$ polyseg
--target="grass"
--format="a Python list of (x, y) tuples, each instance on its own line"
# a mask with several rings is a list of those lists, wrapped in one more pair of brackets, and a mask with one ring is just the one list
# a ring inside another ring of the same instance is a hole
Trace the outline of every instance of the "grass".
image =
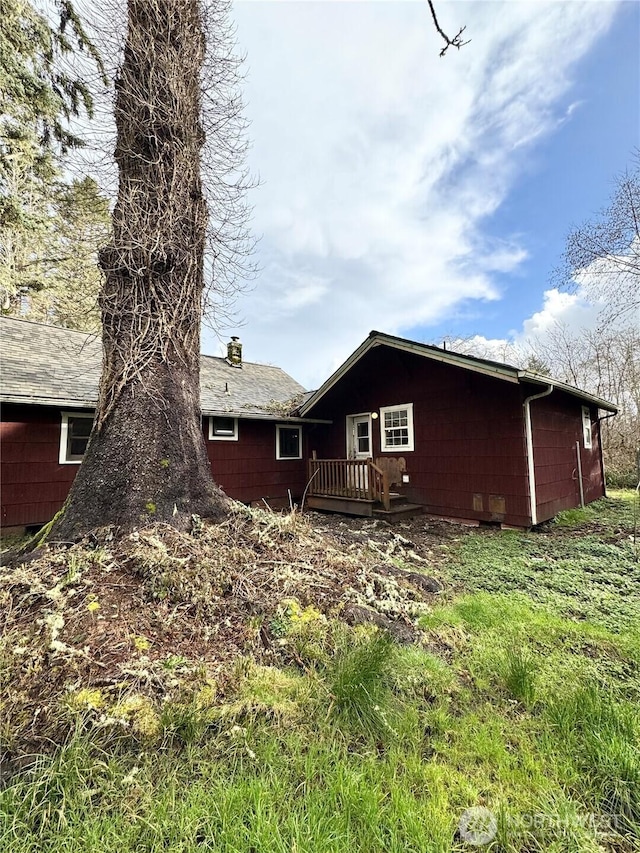
[(394, 645), (389, 635), (377, 632), (339, 651), (331, 667), (326, 686), (331, 698), (330, 713), (349, 727), (370, 735), (381, 735), (393, 726), (388, 717), (392, 712), (389, 687), (394, 654)]
[[(235, 699), (198, 717), (196, 707), (166, 724), (166, 742), (155, 749), (112, 743), (103, 746), (80, 732), (51, 757), (42, 757), (0, 791), (0, 849), (18, 853), (195, 853), (202, 850), (235, 853), (329, 853), (341, 851), (443, 853), (476, 849), (516, 853), (583, 853), (636, 851), (640, 840), (640, 576), (632, 535), (633, 496), (622, 492), (581, 512), (565, 515), (539, 532), (478, 531), (461, 538), (449, 551), (447, 596), (420, 620), (425, 634), (423, 646), (397, 646), (379, 633), (298, 620), (295, 650), (301, 666), (285, 669), (238, 661)], [(496, 818), (496, 836), (488, 846), (471, 847), (460, 834), (459, 820), (467, 808), (487, 807)]]
[(617, 630), (632, 629), (639, 619), (638, 591), (640, 587), (640, 527), (634, 543), (634, 519), (640, 515), (640, 502), (634, 492), (616, 492), (616, 497), (601, 500), (582, 510), (573, 510), (560, 514), (555, 522), (547, 524), (541, 531), (529, 532), (487, 530), (464, 537), (452, 557), (448, 570), (450, 580), (458, 590), (500, 593), (517, 592), (559, 614)]

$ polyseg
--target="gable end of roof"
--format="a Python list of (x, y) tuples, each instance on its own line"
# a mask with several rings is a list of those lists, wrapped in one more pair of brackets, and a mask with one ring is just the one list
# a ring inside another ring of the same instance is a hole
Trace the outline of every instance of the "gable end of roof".
[(428, 359), (492, 377), (515, 384), (526, 382), (553, 386), (611, 413), (617, 413), (617, 408), (609, 402), (562, 382), (522, 370), (512, 365), (463, 354), (373, 330), (365, 340), (327, 380), (320, 388), (304, 400), (299, 409), (300, 416), (306, 416), (314, 407), (349, 371), (367, 353), (376, 347), (383, 346), (417, 355)]

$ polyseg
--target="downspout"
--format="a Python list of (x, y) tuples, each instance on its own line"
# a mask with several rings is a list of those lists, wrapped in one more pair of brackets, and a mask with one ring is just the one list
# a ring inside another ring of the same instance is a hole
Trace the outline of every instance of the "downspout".
[(585, 508), (584, 489), (581, 456), (580, 445), (580, 441), (576, 441), (577, 470), (578, 482), (579, 486), (580, 502), (581, 508)]
[(603, 496), (607, 497), (606, 488), (606, 475), (604, 459), (604, 453), (602, 443), (602, 433), (600, 425), (603, 420), (616, 416), (617, 412), (613, 412), (606, 415), (596, 418), (596, 422), (598, 425), (598, 440), (600, 455), (600, 462), (603, 490)]
[(551, 394), (554, 389), (554, 385), (550, 383), (546, 390), (540, 393), (526, 397), (523, 403), (525, 427), (529, 488), (530, 511), (531, 523), (534, 527), (537, 523), (537, 503), (535, 477), (534, 456), (530, 405), (531, 401), (542, 398)]

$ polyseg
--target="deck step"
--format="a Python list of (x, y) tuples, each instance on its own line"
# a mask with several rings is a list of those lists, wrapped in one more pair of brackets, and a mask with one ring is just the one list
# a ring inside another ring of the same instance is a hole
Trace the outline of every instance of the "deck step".
[(390, 510), (385, 510), (381, 503), (362, 498), (322, 495), (310, 495), (306, 504), (308, 508), (317, 510), (369, 517), (373, 516), (391, 521), (398, 520), (422, 513), (425, 508), (421, 505), (413, 504), (408, 502), (406, 496), (398, 493), (390, 493)]
[(407, 503), (409, 501), (405, 495), (398, 493), (390, 493), (390, 500), (391, 506), (399, 506)]
[(307, 508), (312, 509), (354, 515), (372, 517), (374, 502), (370, 500), (345, 498), (336, 496), (316, 495), (308, 497), (307, 504)]
[(377, 505), (373, 509), (373, 516), (391, 522), (397, 521), (424, 513), (424, 505), (408, 503), (405, 498), (403, 502), (397, 504), (392, 502), (390, 509), (386, 510), (382, 507)]

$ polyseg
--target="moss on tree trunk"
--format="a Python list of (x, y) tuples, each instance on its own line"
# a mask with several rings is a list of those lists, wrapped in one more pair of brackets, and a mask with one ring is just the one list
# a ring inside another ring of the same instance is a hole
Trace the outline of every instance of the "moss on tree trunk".
[(128, 0), (129, 20), (123, 63), (116, 84), (115, 114), (117, 130), (116, 160), (119, 168), (119, 193), (113, 216), (113, 239), (99, 254), (106, 280), (101, 297), (104, 356), (100, 395), (93, 435), (66, 504), (49, 535), (50, 539), (73, 539), (98, 526), (117, 525), (123, 532), (150, 520), (167, 522), (183, 529), (190, 524), (192, 514), (217, 518), (224, 513), (228, 500), (213, 482), (200, 423), (199, 377), (204, 245), (208, 217), (200, 178), (200, 154), (203, 141), (200, 82), (204, 53), (204, 38), (200, 4), (195, 0)]

